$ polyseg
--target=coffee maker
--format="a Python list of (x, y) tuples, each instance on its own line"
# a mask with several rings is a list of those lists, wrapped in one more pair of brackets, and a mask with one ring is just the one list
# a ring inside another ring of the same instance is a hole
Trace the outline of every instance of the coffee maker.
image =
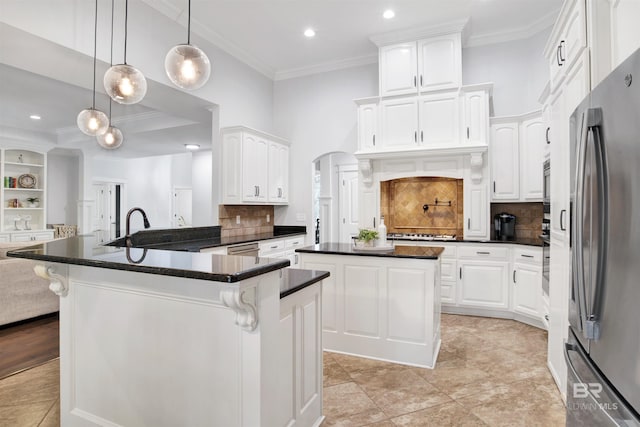
[(515, 239), (515, 232), (516, 216), (508, 213), (503, 213), (495, 214), (494, 219), (495, 239), (500, 240), (507, 241)]

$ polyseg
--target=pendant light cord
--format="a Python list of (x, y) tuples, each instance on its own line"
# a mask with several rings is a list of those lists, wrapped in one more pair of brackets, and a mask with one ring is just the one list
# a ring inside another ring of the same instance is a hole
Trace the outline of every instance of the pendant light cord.
[(92, 107), (95, 111), (95, 103), (96, 95), (95, 97), (96, 89), (96, 65), (97, 61), (96, 57), (97, 53), (97, 24), (98, 4), (98, 0), (95, 0), (95, 5), (94, 28), (94, 48), (93, 71), (93, 96)]
[(191, 25), (191, 0), (188, 0), (188, 33), (187, 44), (190, 45), (190, 41)]
[[(111, 20), (110, 49), (110, 66), (114, 65), (113, 64), (113, 49), (114, 27), (114, 8), (115, 0), (112, 0), (111, 16)], [(110, 96), (109, 98), (109, 122), (110, 128), (112, 125), (111, 120), (112, 104), (112, 100)]]
[(124, 62), (125, 66), (127, 64), (126, 60), (127, 52), (127, 40), (128, 20), (128, 0), (125, 0), (125, 22), (124, 43)]

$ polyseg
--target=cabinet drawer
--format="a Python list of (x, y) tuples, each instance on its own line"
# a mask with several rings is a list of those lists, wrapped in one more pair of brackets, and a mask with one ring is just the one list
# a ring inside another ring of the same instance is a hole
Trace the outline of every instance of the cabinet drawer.
[(513, 253), (513, 261), (517, 263), (526, 263), (530, 264), (541, 265), (542, 261), (542, 248), (514, 248)]
[(455, 282), (446, 282), (444, 280), (441, 284), (441, 302), (449, 304), (455, 304)]
[(486, 259), (501, 260), (508, 260), (509, 254), (509, 248), (507, 247), (476, 246), (462, 246), (458, 248), (458, 254), (460, 258)]
[(454, 281), (457, 279), (457, 267), (456, 269), (457, 264), (455, 260), (441, 259), (441, 281), (449, 280)]
[(259, 243), (259, 249), (260, 253), (270, 253), (276, 251), (282, 251), (285, 247), (285, 240), (268, 240)]
[(303, 236), (293, 238), (289, 238), (285, 240), (285, 248), (296, 248), (304, 246), (305, 237)]

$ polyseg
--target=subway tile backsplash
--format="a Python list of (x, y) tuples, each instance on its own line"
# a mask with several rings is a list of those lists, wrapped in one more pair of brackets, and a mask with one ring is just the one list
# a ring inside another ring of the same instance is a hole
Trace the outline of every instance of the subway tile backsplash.
[[(219, 223), (221, 227), (221, 237), (233, 237), (264, 233), (269, 233), (273, 232), (274, 211), (274, 206), (230, 205), (219, 205)], [(240, 216), (240, 224), (237, 224), (237, 216)], [(267, 216), (269, 216), (269, 222), (267, 222)]]

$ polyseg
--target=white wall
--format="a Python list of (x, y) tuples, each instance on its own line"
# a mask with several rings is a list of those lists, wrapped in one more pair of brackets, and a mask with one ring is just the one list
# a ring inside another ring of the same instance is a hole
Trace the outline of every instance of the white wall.
[[(369, 65), (276, 82), (274, 84), (274, 133), (291, 141), (290, 156), (290, 206), (275, 209), (275, 224), (306, 225), (310, 237), (314, 228), (312, 213), (312, 162), (323, 154), (331, 152), (355, 152), (357, 147), (356, 106), (353, 99), (377, 95), (378, 89), (378, 73), (377, 64)], [(305, 221), (297, 221), (297, 214), (304, 214)]]
[(466, 48), (462, 50), (463, 84), (467, 85), (476, 83), (493, 82), (493, 116), (516, 115), (536, 110), (541, 108), (537, 101), (549, 78), (548, 64), (543, 55), (543, 51), (551, 29), (550, 28), (528, 39), (475, 47)]
[(47, 157), (47, 192), (46, 197), (47, 219), (47, 223), (54, 224), (62, 224), (77, 225), (77, 196), (79, 193), (79, 185), (78, 181), (79, 169), (79, 157), (74, 155), (49, 154)]
[(193, 226), (218, 225), (218, 214), (217, 203), (212, 198), (212, 182), (216, 187), (218, 184), (217, 176), (218, 170), (214, 167), (213, 169), (215, 177), (212, 177), (212, 164), (216, 163), (211, 151), (205, 151), (201, 152), (193, 153), (192, 162), (192, 177), (193, 187), (192, 198), (193, 202), (192, 207), (192, 220)]

